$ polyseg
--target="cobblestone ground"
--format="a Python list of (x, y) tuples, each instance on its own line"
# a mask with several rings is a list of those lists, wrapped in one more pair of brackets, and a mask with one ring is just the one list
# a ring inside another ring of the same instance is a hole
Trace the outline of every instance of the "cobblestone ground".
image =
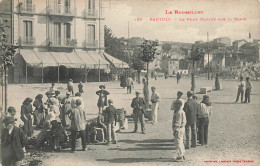
[[(254, 87), (252, 91), (251, 100), (251, 104), (234, 103), (237, 89), (237, 82), (221, 80), (222, 90), (208, 93), (213, 104), (213, 114), (210, 118), (209, 129), (209, 144), (206, 146), (197, 146), (197, 148), (186, 150), (186, 161), (182, 163), (171, 162), (176, 155), (173, 144), (173, 139), (171, 126), (172, 114), (170, 107), (172, 100), (176, 98), (176, 94), (178, 90), (185, 92), (190, 88), (190, 78), (183, 78), (177, 86), (175, 78), (170, 78), (166, 80), (160, 77), (157, 81), (153, 80), (150, 81), (150, 86), (155, 85), (161, 97), (160, 108), (158, 114), (158, 124), (153, 125), (147, 121), (146, 128), (147, 134), (143, 135), (141, 132), (133, 134), (133, 123), (129, 120), (129, 129), (117, 134), (118, 138), (118, 144), (114, 145), (89, 145), (86, 152), (77, 151), (73, 154), (69, 153), (69, 148), (58, 153), (48, 153), (51, 157), (43, 160), (44, 165), (74, 165), (137, 165), (260, 165), (259, 159), (260, 157), (260, 131), (259, 127), (260, 123), (260, 102), (260, 82), (252, 82)], [(45, 94), (51, 84), (32, 84), (28, 85), (9, 85), (9, 103), (17, 108), (17, 118), (19, 118), (20, 107), (25, 97), (29, 97), (33, 98), (39, 93)], [(104, 83), (110, 93), (109, 98), (114, 99), (114, 105), (118, 108), (125, 108), (128, 114), (132, 113), (130, 106), (131, 100), (134, 96), (134, 93), (130, 94), (126, 94), (126, 89), (121, 88), (118, 82)], [(84, 85), (84, 91), (83, 98), (85, 102), (86, 110), (89, 118), (95, 117), (98, 111), (96, 106), (97, 98), (95, 92), (98, 88), (99, 83), (88, 83)], [(214, 80), (197, 79), (196, 82), (197, 91), (199, 91), (199, 87), (214, 85)], [(66, 84), (60, 84), (56, 86), (61, 90), (61, 94), (64, 95), (66, 91)], [(142, 85), (135, 84), (134, 91), (138, 90), (142, 92)], [(200, 101), (203, 95), (198, 94)], [(74, 89), (78, 90), (75, 83)], [(186, 101), (186, 95), (182, 96)], [(241, 162), (243, 163), (235, 163), (235, 161)], [(245, 161), (253, 161), (250, 163)], [(206, 162), (211, 161), (211, 163)]]

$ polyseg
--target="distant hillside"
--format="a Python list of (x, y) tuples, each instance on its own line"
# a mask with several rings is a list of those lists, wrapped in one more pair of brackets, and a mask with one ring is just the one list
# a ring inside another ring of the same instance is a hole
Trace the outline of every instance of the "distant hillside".
[(179, 42), (165, 41), (160, 41), (160, 45), (165, 44), (163, 43), (168, 43), (175, 47), (180, 47), (191, 48), (193, 44), (194, 43), (183, 43)]

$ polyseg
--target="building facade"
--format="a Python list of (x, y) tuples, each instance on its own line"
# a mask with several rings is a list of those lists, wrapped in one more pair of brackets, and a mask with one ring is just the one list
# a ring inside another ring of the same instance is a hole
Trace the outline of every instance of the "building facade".
[[(100, 80), (100, 74), (109, 72), (109, 62), (104, 59), (104, 27), (103, 23), (104, 19), (101, 12), (101, 0), (2, 0), (0, 3), (0, 15), (6, 26), (6, 32), (9, 43), (19, 46), (15, 59), (15, 64), (14, 68), (9, 69), (9, 82), (14, 83), (51, 82), (56, 82), (65, 81), (70, 78), (75, 79), (82, 79), (88, 73), (95, 77), (99, 74), (99, 82)], [(96, 70), (90, 71), (90, 69), (100, 69)]]

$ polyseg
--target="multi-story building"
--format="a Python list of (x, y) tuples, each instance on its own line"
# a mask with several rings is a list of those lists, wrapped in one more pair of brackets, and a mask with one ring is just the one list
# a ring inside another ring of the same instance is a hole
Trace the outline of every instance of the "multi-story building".
[(90, 80), (92, 75), (93, 80), (98, 81), (102, 75), (109, 71), (109, 62), (104, 59), (104, 27), (103, 23), (104, 19), (101, 12), (101, 0), (0, 0), (0, 16), (6, 25), (6, 32), (9, 43), (19, 46), (15, 59), (15, 64), (14, 68), (9, 69), (9, 81), (15, 83), (50, 82), (65, 81), (70, 78), (77, 80), (86, 78), (87, 72)]
[(244, 44), (248, 42), (247, 41), (243, 39), (241, 40), (235, 40), (232, 44), (234, 53), (235, 52), (239, 52), (240, 51), (240, 47)]
[(217, 38), (212, 41), (213, 43), (217, 44), (221, 43), (219, 44), (224, 44), (224, 45), (229, 47), (230, 45), (231, 47), (231, 39), (227, 37), (220, 37), (222, 38)]

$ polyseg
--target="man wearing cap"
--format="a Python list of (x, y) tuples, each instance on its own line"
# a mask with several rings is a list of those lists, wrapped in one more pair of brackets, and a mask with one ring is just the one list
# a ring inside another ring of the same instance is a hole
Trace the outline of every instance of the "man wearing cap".
[(243, 98), (245, 89), (245, 81), (244, 83), (243, 78), (241, 75), (240, 80), (238, 84), (238, 88), (237, 97), (235, 102), (239, 102), (238, 101), (241, 94), (241, 102), (243, 102)]
[[(185, 103), (184, 102), (183, 98), (182, 100), (181, 98), (183, 94), (183, 92), (179, 91), (177, 93), (177, 99), (173, 101), (171, 106), (171, 110), (175, 111), (173, 112), (177, 111), (177, 107), (176, 109), (177, 105), (176, 101), (179, 100), (183, 103)], [(184, 105), (185, 104), (183, 104), (183, 105)]]
[(81, 100), (79, 99), (77, 99), (76, 102), (76, 108), (72, 108), (70, 113), (71, 123), (71, 129), (72, 143), (71, 152), (73, 153), (75, 152), (76, 144), (77, 133), (78, 131), (81, 138), (82, 144), (82, 151), (85, 151), (86, 145), (86, 133), (85, 129), (86, 123), (85, 124), (86, 118), (86, 117), (84, 113), (83, 114), (83, 110), (80, 106), (81, 104)]
[(117, 139), (116, 134), (114, 128), (116, 124), (117, 120), (116, 108), (115, 108), (113, 104), (113, 100), (111, 99), (109, 99), (108, 102), (109, 106), (107, 107), (106, 108), (104, 112), (105, 118), (105, 122), (107, 125), (107, 135), (108, 145), (111, 141), (111, 134), (112, 136), (112, 143), (115, 144), (117, 143)]
[(248, 103), (246, 102), (250, 103), (250, 97), (252, 86), (252, 84), (249, 77), (246, 77), (246, 81), (245, 85), (246, 89), (245, 92), (245, 99), (244, 103)]
[(159, 95), (156, 91), (156, 89), (153, 85), (153, 87), (151, 87), (152, 92), (151, 99), (150, 101), (152, 102), (151, 109), (152, 119), (152, 123), (154, 123), (152, 124), (157, 123), (157, 116), (159, 105), (160, 96)]
[(199, 104), (194, 100), (192, 98), (193, 95), (192, 92), (188, 91), (187, 93), (187, 97), (188, 99), (185, 103), (184, 107), (184, 111), (186, 115), (187, 122), (185, 127), (186, 135), (186, 143), (185, 148), (188, 149), (190, 148), (190, 141), (191, 143), (191, 147), (196, 147), (197, 134), (196, 130), (197, 116), (197, 112), (199, 108)]
[(73, 86), (73, 80), (71, 79), (69, 79), (67, 86), (68, 91), (70, 92), (72, 96), (74, 95)]
[(5, 128), (2, 130), (1, 135), (1, 154), (2, 164), (3, 166), (20, 165), (22, 160), (24, 157), (25, 145), (27, 145), (27, 141), (24, 133), (22, 129), (15, 126), (14, 124), (15, 120), (13, 117), (9, 116), (7, 116), (3, 121), (4, 125), (5, 123)]
[(131, 106), (133, 109), (133, 113), (135, 125), (134, 133), (137, 132), (138, 128), (138, 124), (137, 126), (138, 120), (139, 120), (141, 124), (141, 129), (143, 134), (145, 134), (145, 125), (144, 116), (146, 107), (146, 103), (144, 99), (140, 97), (140, 92), (136, 91), (136, 96), (132, 101)]
[(62, 99), (61, 104), (63, 104), (62, 106), (61, 119), (62, 125), (65, 127), (70, 125), (71, 124), (71, 120), (69, 119), (69, 115), (67, 113), (71, 108), (71, 102), (72, 98), (70, 96), (71, 93), (70, 92), (66, 92), (66, 97)]

